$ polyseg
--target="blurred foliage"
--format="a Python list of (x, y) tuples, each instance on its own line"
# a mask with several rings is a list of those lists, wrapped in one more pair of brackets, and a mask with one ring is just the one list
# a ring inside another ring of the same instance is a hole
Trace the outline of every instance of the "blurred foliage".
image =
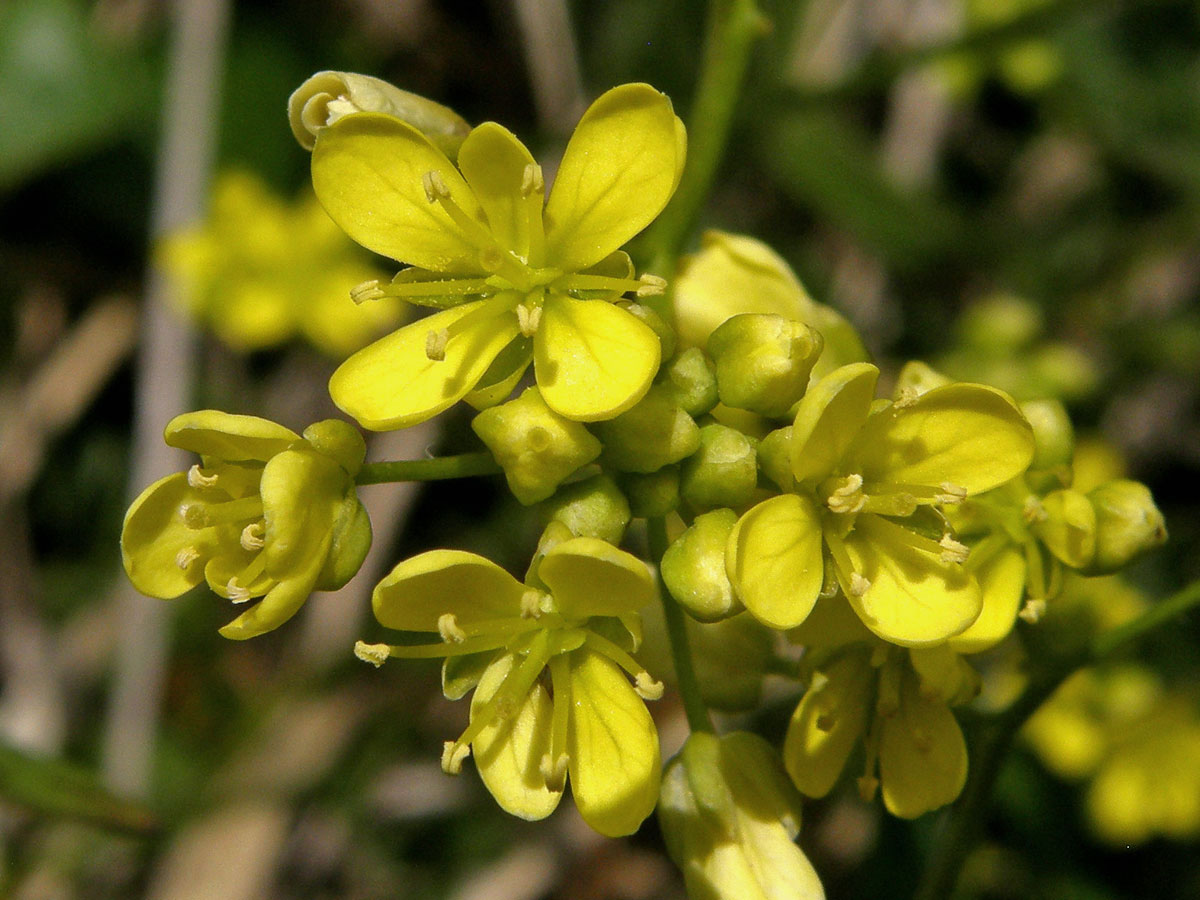
[[(981, 303), (1004, 294), (1035, 310), (1038, 331), (988, 361), (1020, 381), (1062, 393), (1081, 432), (1101, 433), (1155, 491), (1172, 541), (1130, 573), (1148, 597), (1161, 597), (1200, 574), (1200, 8), (1188, 0), (1052, 0), (921, 41), (904, 32), (911, 3), (762, 0), (773, 27), (761, 42), (704, 224), (763, 237), (794, 265), (814, 299), (836, 306), (859, 326), (885, 369), (901, 358), (960, 359)], [(33, 484), (5, 500), (0, 591), (0, 722), (10, 736), (0, 753), (0, 894), (13, 897), (170, 898), (189, 851), (203, 865), (245, 872), (258, 896), (287, 898), (452, 897), (474, 877), (526, 887), (523, 897), (680, 897), (653, 821), (629, 842), (589, 843), (564, 810), (539, 829), (499, 813), (471, 774), (450, 781), (436, 769), (441, 740), (461, 729), (460, 713), (440, 698), (436, 664), (410, 666), (403, 688), (341, 654), (331, 663), (306, 663), (304, 626), (233, 646), (214, 633), (228, 613), (198, 591), (174, 603), (161, 732), (148, 807), (165, 827), (136, 839), (109, 829), (144, 826), (148, 811), (97, 788), (99, 770), (115, 633), (111, 597), (119, 570), (117, 536), (127, 483), (134, 387), (128, 364), (99, 386), (88, 411), (48, 445)], [(19, 405), (30, 378), (93, 303), (111, 293), (142, 294), (168, 21), (163, 4), (123, 0), (7, 0), (0, 12), (0, 426)], [(363, 70), (453, 106), (473, 123), (492, 117), (521, 134), (539, 137), (532, 82), (512, 4), (439, 0), (405, 3), (246, 0), (236, 3), (225, 68), (218, 166), (245, 166), (287, 195), (306, 181), (308, 160), (289, 135), (284, 107), (290, 90), (317, 69)], [(1197, 844), (1159, 839), (1117, 850), (1096, 841), (1087, 824), (1085, 793), (1019, 751), (1004, 771), (985, 843), (968, 863), (965, 895), (983, 898), (1190, 898), (1200, 895)], [(587, 96), (623, 81), (645, 80), (668, 92), (685, 116), (693, 92), (706, 5), (700, 0), (573, 0), (569, 6)], [(833, 899), (910, 894), (937, 819), (910, 826), (879, 818), (847, 792), (808, 806), (803, 842)], [(537, 537), (533, 516), (485, 480), (426, 487), (384, 557), (389, 561), (438, 545), (474, 550), (515, 569)], [(299, 346), (242, 356), (205, 337), (195, 401), (253, 415), (283, 408), (290, 427), (331, 414), (323, 391), (330, 364)], [(1167, 682), (1194, 697), (1200, 625), (1193, 618), (1152, 638), (1138, 656)], [(1005, 76), (1002, 55), (1032, 38), (1055, 55), (1058, 75), (1033, 86)], [(1088, 378), (1068, 391), (1039, 367), (1048, 346), (1089, 361)], [(939, 105), (936, 124), (906, 132), (899, 86), (917, 84)], [(898, 139), (919, 144), (932, 163), (915, 177), (900, 177), (885, 148)], [(796, 692), (782, 681), (755, 726), (776, 738)], [(450, 418), (437, 440), (440, 453), (475, 449), (464, 416)], [(973, 63), (972, 91), (937, 82), (949, 58)], [(254, 851), (204, 857), (206, 825)], [(15, 750), (19, 737), (69, 763)], [(558, 140), (542, 127), (535, 154)], [(679, 715), (665, 700), (656, 712), (668, 723)], [(42, 705), (28, 706), (28, 690), (44, 690)], [(377, 639), (367, 624), (352, 636)]]

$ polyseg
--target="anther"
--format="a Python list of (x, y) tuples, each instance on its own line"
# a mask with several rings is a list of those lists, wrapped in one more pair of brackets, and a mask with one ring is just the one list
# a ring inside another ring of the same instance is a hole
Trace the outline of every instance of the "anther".
[(917, 389), (907, 386), (900, 389), (892, 404), (894, 409), (899, 410), (911, 407), (916, 403), (920, 396)]
[(871, 582), (859, 573), (851, 573), (849, 586), (851, 595), (855, 597), (863, 597), (871, 587)]
[(359, 284), (350, 290), (350, 298), (356, 304), (361, 304), (370, 301), (380, 299), (386, 296), (386, 292), (382, 289), (381, 282), (377, 279), (373, 279)]
[(542, 308), (539, 306), (529, 307), (524, 303), (520, 303), (516, 307), (519, 325), (522, 335), (526, 337), (532, 337), (536, 332), (540, 323)]
[(944, 534), (938, 544), (944, 549), (940, 558), (943, 563), (948, 563), (961, 564), (966, 562), (970, 552), (969, 548), (964, 544), (956, 540), (949, 534)]
[(202, 469), (199, 464), (193, 464), (189, 469), (187, 475), (187, 481), (190, 487), (196, 489), (212, 487), (216, 485), (218, 479), (216, 474), (206, 474)]
[(535, 193), (540, 193), (544, 192), (545, 183), (543, 173), (541, 167), (535, 163), (527, 163), (524, 169), (520, 189), (521, 195), (526, 198)]
[(542, 756), (539, 765), (539, 770), (546, 784), (547, 789), (554, 792), (560, 792), (564, 790), (569, 767), (569, 755), (561, 752), (553, 761), (548, 753)]
[(1024, 501), (1022, 509), (1022, 517), (1027, 524), (1032, 524), (1045, 521), (1049, 516), (1044, 506), (1039, 499), (1034, 495), (1030, 494)]
[(529, 588), (523, 594), (520, 601), (520, 614), (523, 619), (538, 619), (545, 611), (543, 607), (546, 596), (544, 593), (533, 588)]
[(825, 673), (818, 671), (814, 671), (808, 687), (809, 691), (822, 691), (828, 686), (830, 679)]
[(643, 273), (640, 277), (641, 286), (637, 289), (636, 293), (637, 297), (659, 296), (665, 293), (667, 285), (666, 279), (649, 273)]
[(935, 502), (947, 505), (955, 505), (964, 501), (967, 497), (968, 492), (965, 487), (949, 482), (944, 482), (939, 485), (939, 493), (935, 494)]
[(449, 332), (447, 328), (430, 330), (427, 334), (426, 340), (425, 353), (428, 359), (432, 361), (443, 361), (445, 358), (446, 346), (449, 339)]
[(1023, 606), (1017, 616), (1029, 624), (1037, 624), (1046, 612), (1047, 605), (1045, 599), (1041, 598), (1030, 598)]
[(177, 553), (175, 561), (178, 568), (185, 571), (202, 556), (200, 552), (195, 546), (186, 546)]
[(199, 530), (205, 528), (210, 524), (209, 517), (205, 509), (204, 504), (198, 503), (185, 504), (180, 507), (180, 514), (187, 528), (194, 530)]
[(240, 538), (240, 544), (243, 549), (252, 552), (262, 549), (265, 545), (265, 523), (261, 521), (248, 524), (242, 531)]
[(390, 654), (388, 644), (368, 644), (360, 640), (354, 644), (354, 653), (357, 658), (378, 668), (389, 658)]
[(235, 576), (229, 579), (226, 585), (226, 591), (231, 602), (238, 604), (248, 602), (251, 598), (251, 593), (247, 588), (238, 583), (237, 577)]
[(661, 698), (664, 691), (664, 687), (663, 683), (652, 678), (648, 672), (644, 671), (638, 673), (635, 679), (635, 692), (641, 697), (646, 700), (657, 700)]
[(455, 615), (451, 613), (446, 613), (439, 616), (437, 624), (439, 633), (445, 643), (461, 643), (466, 640), (467, 636), (466, 632), (459, 626)]
[(863, 479), (860, 474), (855, 473), (844, 477), (837, 482), (837, 486), (830, 494), (826, 502), (829, 509), (835, 513), (856, 513), (860, 511), (866, 502), (866, 498), (862, 491)]
[(422, 183), (428, 202), (432, 203), (450, 198), (450, 191), (440, 173), (435, 170), (430, 170), (422, 175)]
[(451, 741), (445, 741), (441, 761), (442, 770), (447, 774), (454, 775), (460, 774), (463, 762), (470, 754), (470, 744), (461, 744)]

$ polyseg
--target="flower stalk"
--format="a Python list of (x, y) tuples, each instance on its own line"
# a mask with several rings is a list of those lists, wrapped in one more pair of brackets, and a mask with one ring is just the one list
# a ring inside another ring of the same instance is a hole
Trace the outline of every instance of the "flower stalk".
[(502, 470), (488, 451), (477, 452), (419, 460), (382, 461), (364, 464), (355, 479), (357, 486), (386, 483), (435, 481), (486, 475), (501, 474)]

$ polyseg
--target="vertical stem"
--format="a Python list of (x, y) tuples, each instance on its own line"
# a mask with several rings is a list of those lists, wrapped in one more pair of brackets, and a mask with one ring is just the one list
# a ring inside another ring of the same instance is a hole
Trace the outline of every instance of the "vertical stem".
[(697, 91), (688, 120), (688, 148), (686, 164), (678, 187), (671, 201), (652, 227), (647, 237), (651, 260), (650, 272), (669, 278), (673, 272), (676, 258), (685, 246), (706, 201), (727, 141), (734, 111), (741, 92), (754, 40), (766, 32), (767, 23), (753, 0), (715, 0), (710, 4), (704, 53)]
[(651, 555), (658, 572), (658, 584), (666, 621), (668, 635), (677, 681), (689, 727), (694, 732), (715, 732), (714, 728), (700, 691), (693, 663), (686, 627), (686, 615), (663, 584), (661, 574), (661, 561), (668, 545), (665, 520), (661, 518), (652, 518), (647, 521)]
[[(229, 0), (176, 0), (170, 63), (163, 114), (163, 136), (159, 151), (151, 232), (154, 238), (201, 215), (216, 141), (219, 82), (229, 7)], [(141, 796), (148, 786), (167, 649), (167, 608), (161, 600), (144, 597), (126, 584), (115, 603), (119, 641), (103, 749), (103, 768), (108, 786), (119, 792)], [(168, 287), (160, 271), (152, 268), (149, 274), (143, 330), (136, 363), (137, 390), (134, 418), (134, 445), (131, 478), (133, 492), (183, 465), (181, 453), (162, 444), (163, 424), (189, 405), (195, 352), (193, 335), (166, 305)]]

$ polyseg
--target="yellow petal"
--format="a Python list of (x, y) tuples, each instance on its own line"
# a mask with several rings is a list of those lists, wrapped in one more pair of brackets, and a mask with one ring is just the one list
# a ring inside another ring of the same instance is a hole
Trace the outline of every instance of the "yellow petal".
[[(180, 508), (190, 502), (199, 502), (202, 498), (189, 486), (186, 473), (175, 473), (164, 478), (146, 488), (131, 505), (125, 517), (121, 538), (122, 557), (126, 573), (136, 588), (149, 596), (165, 599), (177, 597), (204, 580), (204, 560), (218, 544), (218, 529), (212, 527), (196, 530), (187, 527), (180, 513)], [(196, 549), (196, 558), (183, 568), (178, 565), (179, 553), (190, 547)]]
[(543, 306), (540, 326), (534, 338), (535, 373), (542, 396), (549, 407), (565, 417), (579, 421), (595, 421), (612, 418), (635, 405), (648, 391), (661, 359), (661, 346), (658, 338), (650, 328), (627, 311), (606, 302), (577, 300), (562, 296), (549, 297)]
[(179, 415), (170, 421), (164, 430), (164, 440), (168, 445), (206, 456), (228, 461), (266, 461), (299, 439), (299, 435), (284, 427), (268, 420), (252, 416), (230, 414), (216, 410), (203, 410)]
[(1026, 562), (1023, 553), (1013, 548), (1007, 548), (979, 569), (976, 574), (982, 593), (982, 610), (975, 622), (963, 632), (949, 639), (949, 647), (958, 653), (969, 654), (981, 652), (999, 643), (1012, 631), (1025, 591)]
[(406, 326), (355, 353), (334, 372), (328, 388), (335, 403), (367, 429), (380, 430), (402, 428), (423, 421), (450, 407), (473, 389), (493, 361), (520, 332), (515, 315), (482, 315), (447, 340), (444, 359), (432, 361), (427, 354), (429, 335), (451, 327), (470, 314), (482, 310), (487, 301), (477, 301), (445, 310)]
[[(553, 712), (553, 705), (546, 688), (536, 681), (511, 716), (500, 716), (483, 727), (472, 743), (472, 751), (477, 769), (487, 789), (506, 812), (527, 820), (542, 820), (557, 807), (562, 792), (549, 790), (541, 770), (542, 757), (550, 752)], [(506, 654), (487, 667), (472, 698), (471, 713), (474, 717), (500, 687), (514, 665), (514, 655)]]
[(643, 701), (634, 691), (622, 670), (606, 658), (585, 649), (571, 655), (571, 683), (572, 705), (568, 740), (569, 776), (575, 803), (585, 821), (599, 833), (611, 837), (632, 834), (654, 809), (658, 795), (661, 761), (657, 732)]
[(376, 619), (386, 627), (406, 631), (438, 632), (438, 618), (447, 613), (455, 615), (461, 625), (498, 618), (519, 616), (525, 587), (500, 567), (483, 557), (472, 553), (454, 550), (433, 550), (401, 562), (376, 586), (372, 598)]
[(1035, 523), (1031, 529), (1053, 555), (1067, 565), (1076, 568), (1083, 568), (1090, 564), (1096, 552), (1097, 517), (1095, 508), (1087, 496), (1075, 490), (1067, 489), (1052, 492), (1042, 499), (1042, 506), (1047, 515), (1046, 520)]
[(795, 627), (805, 620), (817, 599), (824, 577), (821, 522), (817, 511), (811, 499), (791, 494), (766, 499), (741, 517), (730, 536), (727, 548), (726, 566), (736, 593), (748, 610), (767, 626), (780, 629)]
[(668, 98), (646, 84), (626, 84), (608, 91), (592, 104), (575, 129), (557, 173), (547, 207), (547, 264), (569, 272), (588, 268), (622, 246), (657, 217), (672, 195), (683, 162), (677, 121)]
[[(537, 165), (528, 150), (511, 132), (494, 122), (486, 122), (470, 131), (459, 152), (458, 163), (466, 180), (482, 208), (491, 231), (501, 246), (523, 259), (529, 260), (531, 241), (540, 248), (541, 242), (543, 191), (522, 191), (527, 166)], [(530, 260), (531, 265), (540, 265), (538, 261)]]
[(244, 613), (219, 630), (220, 634), (228, 639), (241, 640), (252, 638), (277, 628), (293, 616), (299, 610), (313, 590), (328, 551), (328, 546), (331, 538), (327, 537), (320, 547), (314, 547), (313, 559), (302, 568), (292, 572), (277, 584), (257, 603)]
[(435, 171), (449, 190), (452, 200), (469, 216), (481, 221), (482, 213), (473, 193), (445, 154), (417, 129), (390, 116), (366, 113), (350, 115), (319, 131), (312, 157), (313, 190), (330, 216), (354, 241), (375, 252), (412, 265), (445, 273), (480, 273), (478, 245), (458, 227), (441, 203), (429, 201), (425, 187), (425, 175)]
[(809, 387), (798, 405), (790, 445), (793, 474), (797, 482), (824, 478), (832, 472), (855, 440), (869, 413), (879, 372), (875, 366), (867, 363), (856, 363), (839, 368)]
[(912, 676), (906, 678), (899, 713), (882, 719), (879, 759), (882, 798), (888, 811), (901, 818), (913, 818), (952, 802), (961, 792), (967, 773), (967, 754), (964, 738), (956, 720), (944, 702), (923, 698)]
[(537, 574), (553, 594), (558, 612), (570, 620), (582, 620), (592, 616), (616, 616), (639, 610), (655, 597), (655, 585), (644, 562), (604, 541), (589, 537), (579, 537), (556, 545), (549, 550), (540, 562)]
[(797, 788), (808, 797), (824, 797), (837, 782), (856, 743), (865, 731), (874, 681), (874, 674), (865, 652), (855, 651), (840, 656), (822, 670), (823, 679), (816, 680), (802, 698), (791, 718), (782, 750), (785, 767)]
[(942, 562), (937, 553), (914, 546), (902, 527), (873, 514), (859, 514), (855, 531), (844, 540), (854, 571), (870, 583), (863, 595), (857, 596), (848, 585), (842, 585), (852, 605), (869, 628), (885, 640), (905, 646), (921, 646), (936, 643), (962, 632), (980, 615), (982, 600), (978, 583), (955, 564)]
[(286, 451), (273, 457), (264, 468), (260, 485), (266, 530), (266, 571), (279, 581), (291, 576), (294, 570), (305, 568), (317, 556), (322, 567), (332, 541), (333, 529), (350, 483), (347, 474), (333, 459), (313, 450), (305, 448)]
[(870, 418), (853, 450), (865, 480), (923, 485), (955, 484), (974, 494), (995, 487), (1021, 474), (1031, 462), (1034, 448), (1032, 429), (1009, 397), (1002, 392), (982, 385), (955, 383), (927, 391), (905, 408), (894, 407)]

